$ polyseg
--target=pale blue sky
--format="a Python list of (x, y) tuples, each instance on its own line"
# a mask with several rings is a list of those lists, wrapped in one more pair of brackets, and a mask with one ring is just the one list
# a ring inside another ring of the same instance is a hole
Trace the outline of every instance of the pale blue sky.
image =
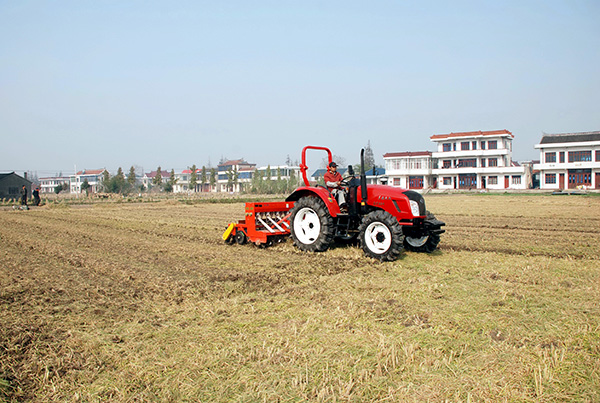
[(517, 161), (540, 158), (534, 147), (544, 132), (551, 133), (600, 130), (600, 1), (278, 1), (12, 1), (0, 0), (0, 134), (2, 138), (1, 171), (37, 171), (39, 176), (84, 169), (142, 166), (147, 172), (158, 167), (180, 170), (192, 165), (216, 165), (221, 157), (242, 158), (260, 165), (284, 163), (288, 155), (297, 160), (304, 144), (327, 146), (353, 164), (358, 161), (359, 149), (370, 141), (379, 164), (385, 152), (434, 150), (430, 135), (461, 131), (508, 129), (515, 135), (513, 156)]

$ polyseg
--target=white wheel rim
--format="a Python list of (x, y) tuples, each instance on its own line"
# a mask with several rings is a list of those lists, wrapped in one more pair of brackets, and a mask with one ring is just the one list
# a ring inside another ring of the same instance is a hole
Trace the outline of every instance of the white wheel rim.
[(414, 247), (420, 247), (424, 245), (427, 241), (429, 237), (428, 235), (418, 238), (407, 237), (405, 238), (408, 244)]
[(378, 254), (382, 254), (386, 252), (390, 247), (392, 242), (392, 237), (391, 232), (387, 226), (380, 222), (372, 222), (366, 229), (364, 238), (368, 249), (374, 253)]
[(298, 211), (294, 219), (294, 232), (297, 239), (304, 244), (311, 244), (315, 242), (320, 234), (321, 228), (319, 216), (317, 214), (314, 210), (308, 207), (304, 207)]

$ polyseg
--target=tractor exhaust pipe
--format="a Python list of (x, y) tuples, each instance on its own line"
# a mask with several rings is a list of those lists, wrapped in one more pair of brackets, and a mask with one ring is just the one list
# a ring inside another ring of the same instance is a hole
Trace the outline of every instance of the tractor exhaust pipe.
[(367, 182), (365, 170), (364, 157), (365, 149), (364, 151), (364, 147), (361, 151), (360, 159), (361, 163), (360, 179), (361, 191), (361, 205), (364, 206), (366, 205), (367, 197)]

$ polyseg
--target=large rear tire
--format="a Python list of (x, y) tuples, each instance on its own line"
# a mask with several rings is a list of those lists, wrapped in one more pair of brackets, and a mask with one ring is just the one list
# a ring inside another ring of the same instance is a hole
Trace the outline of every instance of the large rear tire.
[(403, 248), (403, 241), (404, 237), (401, 227), (395, 218), (387, 212), (381, 210), (377, 210), (366, 215), (363, 219), (359, 228), (359, 237), (362, 248), (366, 255), (382, 261), (394, 261), (401, 255)]
[(291, 235), (295, 245), (302, 251), (321, 252), (328, 249), (333, 240), (334, 234), (333, 220), (323, 201), (316, 197), (308, 196), (300, 199), (295, 203), (291, 211), (290, 221), (291, 225)]

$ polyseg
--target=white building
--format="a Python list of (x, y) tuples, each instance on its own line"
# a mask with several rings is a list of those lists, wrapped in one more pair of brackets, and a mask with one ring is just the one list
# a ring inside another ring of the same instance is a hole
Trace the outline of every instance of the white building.
[(438, 188), (443, 190), (458, 189), (489, 189), (493, 190), (512, 189), (529, 189), (531, 182), (531, 170), (512, 161), (512, 146), (513, 134), (507, 130), (498, 130), (494, 131), (479, 131), (432, 135), (431, 140), (437, 143), (437, 152), (432, 152), (432, 158), (437, 161), (437, 167), (432, 169)]
[(427, 189), (436, 187), (436, 183), (431, 171), (436, 167), (435, 160), (432, 159), (432, 152), (428, 151), (421, 151), (417, 152), (401, 152), (387, 153), (383, 156), (385, 163), (385, 172), (388, 179), (388, 185), (405, 189)]
[(249, 163), (241, 159), (237, 160), (233, 160), (225, 161), (218, 165), (217, 170), (217, 191), (222, 192), (240, 192), (247, 184), (251, 182), (253, 170), (255, 170), (256, 164)]
[(600, 189), (600, 131), (589, 132), (554, 134), (545, 134), (535, 148), (540, 150), (540, 163), (534, 167), (540, 171), (540, 189), (562, 189), (591, 188)]
[(70, 181), (70, 177), (62, 176), (58, 177), (49, 177), (39, 178), (40, 186), (40, 194), (47, 194), (54, 193), (57, 186), (65, 184), (69, 187)]
[(209, 192), (216, 191), (216, 186), (212, 187), (210, 186), (210, 182), (211, 168), (205, 168), (205, 183), (202, 183), (202, 169), (198, 168), (196, 171), (196, 183), (195, 187), (190, 185), (192, 173), (191, 169), (187, 169), (175, 175), (177, 180), (173, 188), (173, 193), (186, 193)]
[(87, 190), (88, 193), (96, 193), (102, 190), (103, 173), (107, 170), (105, 169), (98, 169), (94, 170), (86, 170), (80, 171), (75, 174), (70, 176), (70, 193), (82, 193), (82, 186), (86, 181), (89, 186)]

